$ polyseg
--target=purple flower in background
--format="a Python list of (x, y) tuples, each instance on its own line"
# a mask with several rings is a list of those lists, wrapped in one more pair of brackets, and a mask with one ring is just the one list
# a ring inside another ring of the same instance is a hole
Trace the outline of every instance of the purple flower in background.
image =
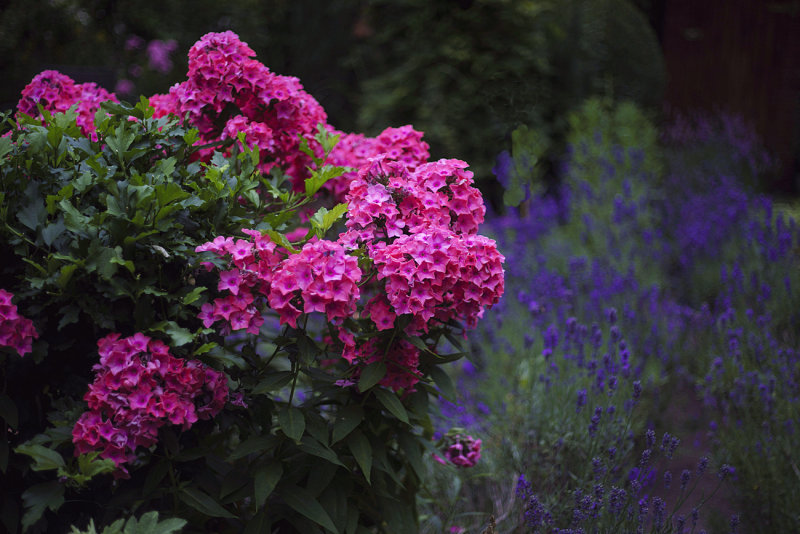
[(150, 68), (162, 74), (167, 74), (172, 70), (173, 64), (170, 55), (177, 49), (177, 42), (172, 39), (165, 41), (156, 39), (149, 42), (146, 50)]
[(131, 51), (139, 49), (143, 47), (145, 43), (144, 39), (138, 36), (134, 35), (130, 35), (126, 40), (124, 47), (125, 51)]

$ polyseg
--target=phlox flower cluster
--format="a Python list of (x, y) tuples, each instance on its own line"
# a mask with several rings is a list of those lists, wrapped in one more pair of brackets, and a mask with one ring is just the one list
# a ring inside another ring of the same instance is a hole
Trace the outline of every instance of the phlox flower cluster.
[(207, 328), (219, 320), (226, 321), (233, 330), (245, 329), (251, 333), (257, 333), (264, 320), (254, 303), (257, 298), (265, 298), (271, 308), (280, 314), (280, 323), (297, 327), (297, 320), (301, 315), (316, 312), (323, 312), (329, 321), (336, 323), (353, 315), (360, 292), (357, 285), (362, 275), (356, 258), (347, 254), (341, 245), (331, 241), (317, 240), (306, 243), (300, 252), (288, 257), (276, 251), (276, 246), (269, 238), (256, 231), (243, 229), (254, 241), (221, 237), (197, 247), (198, 252), (209, 251), (230, 259), (233, 268), (220, 273), (219, 291), (228, 291), (230, 295), (202, 305), (200, 317)]
[(494, 241), (479, 235), (457, 235), (443, 228), (432, 227), (414, 234), (402, 236), (384, 247), (374, 250), (373, 257), (379, 280), (385, 280), (385, 289), (388, 301), (397, 315), (410, 314), (413, 319), (409, 326), (410, 332), (427, 331), (429, 322), (433, 319), (442, 323), (455, 319), (464, 320), (468, 328), (474, 328), (485, 309), (496, 303), (503, 291), (504, 282), (502, 264), (503, 258), (497, 250)]
[[(317, 124), (326, 123), (327, 117), (319, 103), (305, 91), (297, 78), (275, 74), (254, 58), (256, 53), (234, 33), (226, 32), (205, 34), (189, 51), (189, 66), (186, 80), (173, 86), (166, 95), (155, 95), (149, 100), (156, 110), (156, 117), (172, 113), (182, 118), (187, 117), (189, 123), (199, 130), (201, 136), (200, 145), (228, 138), (235, 138), (238, 132), (245, 132), (248, 144), (259, 147), (262, 160), (261, 170), (266, 172), (276, 164), (293, 177), (296, 186), (300, 187), (307, 176), (306, 168), (311, 162), (308, 156), (299, 150), (301, 136), (312, 143)], [(231, 115), (222, 128), (218, 124), (220, 117)]]
[(445, 436), (445, 445), (443, 449), (444, 459), (434, 454), (434, 459), (443, 465), (446, 465), (447, 461), (458, 467), (466, 468), (475, 466), (481, 458), (481, 440), (468, 435), (457, 434)]
[(380, 380), (379, 384), (397, 391), (402, 390), (409, 392), (414, 391), (414, 386), (422, 375), (417, 368), (419, 363), (419, 349), (404, 339), (400, 339), (386, 349), (376, 336), (357, 346), (352, 336), (340, 330), (340, 338), (345, 342), (342, 357), (352, 364), (359, 366), (351, 379), (353, 384), (358, 379), (362, 367), (378, 361), (384, 362), (387, 370), (385, 376)]
[[(210, 303), (203, 304), (199, 317), (207, 329), (218, 321), (223, 321), (228, 325), (226, 329), (239, 330), (245, 329), (248, 333), (257, 334), (264, 320), (255, 302), (258, 295), (265, 296), (269, 294), (269, 282), (272, 278), (273, 270), (286, 256), (276, 250), (276, 245), (259, 231), (244, 229), (243, 232), (251, 237), (253, 241), (220, 236), (195, 248), (197, 252), (211, 252), (229, 262), (229, 269), (220, 272), (219, 291), (227, 291), (229, 294)], [(208, 262), (204, 265), (210, 270), (214, 268), (214, 264)]]
[(495, 304), (504, 291), (502, 259), (493, 240), (475, 234), (485, 215), (485, 208), (479, 191), (472, 186), (472, 173), (466, 170), (467, 164), (459, 160), (443, 160), (422, 164), (411, 171), (402, 163), (378, 156), (360, 171), (351, 184), (347, 198), (349, 211), (346, 231), (339, 240), (349, 247), (365, 245), (375, 265), (378, 280), (385, 280), (385, 293), (390, 309), (381, 301), (371, 302), (368, 312), (380, 331), (394, 326), (394, 316), (408, 314), (413, 316), (408, 332), (414, 334), (428, 330), (428, 322), (435, 319), (443, 323), (455, 319), (466, 321), (468, 327), (473, 328), (485, 308)]
[(329, 157), (329, 162), (334, 165), (351, 167), (356, 170), (346, 172), (342, 176), (328, 181), (324, 186), (338, 202), (344, 202), (351, 181), (357, 177), (358, 170), (369, 165), (370, 159), (383, 155), (388, 160), (401, 162), (411, 171), (429, 160), (429, 146), (426, 142), (422, 141), (423, 133), (415, 130), (410, 124), (398, 128), (388, 127), (375, 138), (367, 137), (363, 134), (355, 133), (343, 133), (331, 128), (331, 133), (340, 134), (340, 138)]
[(3, 289), (0, 289), (0, 346), (10, 347), (16, 350), (20, 357), (32, 351), (32, 340), (39, 337), (35, 329), (31, 320), (18, 314), (17, 306), (12, 303), (13, 294)]
[(158, 429), (167, 424), (181, 425), (183, 430), (187, 430), (200, 419), (210, 419), (222, 410), (228, 398), (227, 381), (225, 375), (195, 360), (185, 360), (173, 357), (165, 344), (139, 333), (123, 339), (117, 332), (98, 340), (100, 363), (94, 366), (96, 377), (85, 396), (89, 410), (82, 415), (74, 426), (72, 434), (77, 454), (99, 451), (101, 457), (113, 460), (124, 477), (128, 474), (123, 465), (134, 460), (137, 446), (152, 447), (157, 441)]
[(412, 170), (401, 162), (393, 161), (385, 156), (378, 156), (360, 170), (357, 176), (351, 183), (347, 198), (349, 213), (347, 225), (348, 231), (342, 239), (349, 244), (364, 243), (371, 247), (374, 241), (414, 233), (433, 226), (446, 228), (456, 234), (475, 234), (485, 215), (485, 208), (481, 194), (473, 185), (472, 172), (467, 170), (468, 164), (460, 160), (445, 159), (420, 165)]
[(35, 117), (41, 117), (37, 105), (52, 113), (65, 112), (72, 106), (77, 104), (77, 117), (76, 121), (84, 134), (96, 140), (94, 117), (102, 102), (110, 100), (117, 101), (116, 96), (92, 82), (77, 84), (69, 77), (54, 70), (46, 70), (35, 76), (32, 80), (23, 90), (17, 107), (19, 112)]

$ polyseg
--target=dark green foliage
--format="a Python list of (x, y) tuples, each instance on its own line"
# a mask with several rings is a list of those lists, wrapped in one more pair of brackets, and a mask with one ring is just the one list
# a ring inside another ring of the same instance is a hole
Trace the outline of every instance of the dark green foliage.
[(400, 3), (386, 0), (373, 3), (367, 12), (373, 34), (355, 54), (359, 65), (365, 65), (363, 99), (360, 106), (359, 127), (367, 131), (375, 130), (381, 125), (410, 123), (425, 132), (433, 157), (458, 157), (469, 161), (478, 178), (487, 178), (495, 156), (511, 130), (524, 123), (537, 129), (554, 142), (547, 159), (560, 156), (566, 129), (566, 113), (591, 95), (609, 94), (648, 106), (659, 104), (664, 82), (663, 63), (656, 39), (642, 14), (625, 0), (560, 1), (540, 0), (492, 0), (461, 3), (418, 1)]
[[(123, 529), (122, 520), (152, 509), (168, 522), (154, 526), (155, 516), (127, 520), (124, 529), (177, 527), (177, 517), (187, 522), (187, 532), (365, 532), (416, 532), (415, 496), (421, 484), (423, 455), (433, 451), (428, 395), (436, 391), (425, 381), (402, 399), (377, 384), (387, 371), (384, 365), (366, 369), (357, 388), (342, 387), (335, 382), (352, 371), (340, 357), (330, 352), (322, 338), (327, 329), (305, 323), (297, 329), (266, 325), (259, 336), (228, 336), (204, 327), (196, 317), (200, 306), (217, 296), (217, 279), (201, 268), (195, 247), (220, 235), (241, 236), (241, 228), (262, 229), (291, 252), (306, 241), (290, 243), (283, 234), (295, 227), (299, 208), (310, 205), (319, 186), (342, 171), (317, 158), (304, 193), (292, 192), (280, 171), (264, 177), (255, 169), (259, 154), (224, 143), (207, 164), (197, 161), (196, 131), (180, 125), (174, 117), (154, 119), (146, 98), (136, 105), (106, 104), (96, 117), (96, 141), (82, 135), (72, 114), (45, 115), (45, 126), (23, 116), (18, 125), (6, 117), (0, 152), (2, 278), (4, 288), (14, 293), (21, 315), (32, 319), (40, 336), (29, 356), (0, 352), (0, 415), (5, 430), (0, 459), (5, 507), (0, 510), (3, 523), (10, 532), (60, 532), (74, 524)], [(240, 394), (247, 406), (230, 404), (212, 420), (199, 421), (186, 431), (166, 424), (160, 429), (156, 446), (137, 448), (137, 460), (127, 465), (131, 478), (115, 483), (108, 474), (113, 467), (93, 453), (73, 458), (71, 429), (86, 407), (82, 400), (97, 360), (97, 340), (113, 331), (126, 336), (139, 332), (166, 342), (175, 356), (196, 359), (225, 371), (231, 392)], [(446, 328), (439, 328), (411, 341), (425, 349), (419, 369), (425, 373), (450, 359), (430, 352)], [(341, 205), (312, 214), (307, 238), (324, 235), (345, 214)], [(337, 140), (322, 130), (316, 139), (328, 152)]]

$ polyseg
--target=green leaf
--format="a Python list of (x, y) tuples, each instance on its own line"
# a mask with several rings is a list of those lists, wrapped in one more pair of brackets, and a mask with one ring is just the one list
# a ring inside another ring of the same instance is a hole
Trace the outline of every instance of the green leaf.
[(0, 158), (2, 158), (12, 150), (12, 143), (10, 137), (0, 137)]
[(397, 418), (406, 423), (409, 423), (407, 412), (398, 398), (396, 394), (385, 389), (378, 388), (374, 390), (374, 394), (384, 407)]
[(253, 394), (264, 394), (282, 387), (288, 384), (292, 380), (293, 374), (289, 371), (279, 371), (268, 375), (255, 386), (252, 391)]
[(381, 380), (386, 374), (387, 370), (386, 366), (383, 362), (377, 361), (379, 362), (374, 362), (368, 365), (362, 370), (358, 385), (359, 390), (363, 392), (371, 388)]
[(429, 370), (430, 375), (438, 387), (442, 395), (448, 400), (455, 402), (457, 396), (453, 382), (449, 375), (438, 365), (434, 365)]
[(272, 492), (279, 481), (283, 473), (281, 462), (273, 461), (265, 464), (261, 464), (255, 471), (254, 478), (254, 496), (256, 507), (259, 508), (263, 507), (268, 497)]
[(330, 229), (333, 224), (347, 212), (347, 204), (341, 203), (336, 205), (330, 212), (327, 208), (321, 207), (309, 220), (314, 228), (317, 232), (317, 235), (321, 237)]
[(173, 346), (181, 346), (191, 342), (194, 338), (192, 332), (185, 328), (180, 326), (173, 321), (168, 321), (165, 331), (172, 339), (173, 343)]
[(277, 445), (277, 437), (272, 435), (266, 435), (262, 436), (256, 436), (249, 438), (237, 446), (235, 450), (228, 456), (227, 461), (229, 462), (233, 462), (254, 453), (261, 453), (265, 451), (271, 450)]
[(202, 292), (206, 290), (206, 287), (199, 286), (194, 289), (186, 295), (183, 299), (183, 304), (188, 305), (193, 303), (199, 299)]
[(35, 462), (31, 470), (38, 471), (49, 470), (63, 468), (67, 465), (61, 455), (57, 452), (41, 445), (28, 442), (18, 446), (14, 449), (16, 453), (30, 456)]
[(307, 435), (302, 437), (302, 440), (299, 446), (300, 450), (307, 453), (324, 459), (330, 463), (346, 467), (341, 462), (335, 452), (334, 452), (329, 448), (323, 445), (311, 436)]
[(46, 208), (44, 203), (39, 199), (34, 199), (31, 203), (17, 213), (17, 219), (28, 228), (32, 230), (36, 230), (38, 226), (42, 225), (46, 219)]
[(120, 123), (116, 128), (114, 136), (108, 136), (104, 139), (107, 145), (115, 154), (120, 162), (124, 164), (124, 156), (126, 152), (135, 138), (135, 134), (127, 130), (125, 123)]
[(99, 452), (91, 452), (91, 453), (79, 455), (77, 460), (79, 473), (88, 479), (100, 474), (111, 473), (116, 470), (116, 464), (111, 459), (99, 459)]
[(215, 517), (222, 517), (235, 519), (237, 517), (227, 510), (213, 498), (199, 489), (192, 487), (185, 487), (180, 490), (179, 497), (184, 503), (208, 516)]
[(295, 249), (283, 234), (274, 230), (267, 230), (266, 232), (269, 236), (273, 242), (289, 251), (294, 254), (300, 252), (296, 249)]
[(281, 489), (281, 495), (289, 506), (304, 516), (325, 528), (333, 532), (339, 532), (328, 514), (311, 493), (304, 489), (296, 486), (288, 486)]
[(332, 439), (332, 444), (338, 442), (349, 434), (360, 424), (363, 419), (363, 409), (357, 405), (352, 405), (342, 408), (338, 413), (337, 418), (333, 426)]
[(417, 475), (422, 480), (425, 476), (425, 471), (423, 461), (422, 462), (421, 446), (418, 440), (412, 435), (408, 433), (401, 433), (398, 437), (398, 442), (412, 468)]
[(58, 510), (64, 502), (64, 486), (56, 481), (41, 483), (28, 488), (22, 495), (22, 499), (26, 510), (22, 520), (23, 531), (28, 529), (40, 519), (47, 508), (54, 512)]
[(58, 237), (64, 233), (65, 229), (63, 218), (59, 218), (56, 222), (48, 225), (42, 229), (42, 238), (46, 246), (50, 246)]
[(295, 407), (290, 406), (285, 409), (278, 412), (278, 421), (281, 428), (285, 434), (296, 442), (299, 442), (305, 429), (305, 420), (302, 411)]
[[(170, 534), (181, 531), (188, 521), (178, 518), (171, 518), (161, 521), (158, 520), (158, 511), (152, 511), (146, 513), (137, 521), (135, 517), (129, 518), (126, 523), (122, 534)], [(102, 534), (108, 534), (105, 528)]]
[(372, 449), (368, 440), (361, 431), (357, 430), (348, 437), (347, 442), (348, 447), (353, 455), (368, 483), (370, 483), (370, 478), (372, 462)]

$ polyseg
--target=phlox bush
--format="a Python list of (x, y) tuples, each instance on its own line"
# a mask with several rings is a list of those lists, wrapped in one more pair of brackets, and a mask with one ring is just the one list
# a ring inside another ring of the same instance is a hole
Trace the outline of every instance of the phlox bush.
[[(456, 464), (474, 464), (479, 457), (480, 439), (464, 436), (442, 453), (433, 442), (430, 395), (453, 387), (439, 365), (460, 358), (464, 353), (439, 354), (455, 343), (504, 294), (503, 258), (492, 240), (478, 234), (486, 210), (465, 161), (428, 161), (428, 146), (411, 126), (388, 128), (376, 138), (338, 132), (297, 79), (272, 73), (234, 33), (207, 33), (190, 50), (187, 80), (132, 106), (92, 86), (79, 87), (57, 72), (42, 73), (26, 88), (15, 120), (6, 115), (0, 145), (0, 250), (6, 258), (0, 272), (20, 311), (10, 303), (10, 293), (1, 292), (2, 333), (18, 325), (21, 338), (1, 338), (21, 354), (0, 354), (2, 381), (3, 442), (15, 452), (0, 465), (10, 483), (3, 486), (8, 505), (0, 513), (9, 531), (60, 531), (71, 525), (136, 523), (133, 512), (157, 511), (171, 530), (184, 521), (193, 532), (414, 532), (417, 528), (416, 495), (427, 472), (423, 459), (439, 452)], [(155, 525), (155, 516), (145, 514), (140, 521)]]

